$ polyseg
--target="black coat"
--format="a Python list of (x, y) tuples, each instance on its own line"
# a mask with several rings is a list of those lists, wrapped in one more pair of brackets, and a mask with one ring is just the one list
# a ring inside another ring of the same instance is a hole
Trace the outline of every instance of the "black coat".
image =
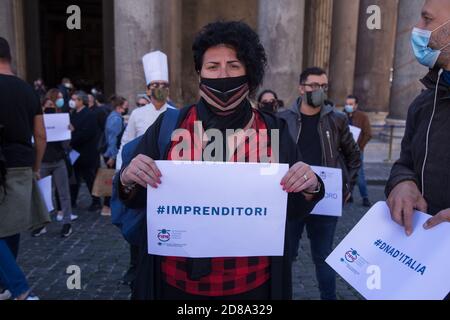
[[(429, 137), (429, 150), (424, 175), (424, 195), (428, 205), (428, 214), (435, 215), (440, 211), (450, 208), (450, 91), (450, 86), (444, 83), (441, 77), (437, 99), (436, 110)], [(387, 197), (398, 184), (405, 181), (414, 181), (422, 191), (422, 168), (425, 157), (426, 143), (426, 137), (433, 110), (438, 74), (438, 69), (431, 71), (422, 81), (426, 88), (413, 102), (408, 112), (405, 135), (403, 139), (400, 158), (393, 167), (385, 191)]]
[[(133, 299), (143, 300), (152, 299), (158, 299), (160, 290), (161, 278), (157, 275), (161, 274), (160, 266), (161, 262), (161, 258), (157, 256), (147, 255), (147, 232), (145, 223), (142, 227), (140, 252), (137, 276), (133, 290)], [(283, 257), (271, 257), (271, 296), (273, 300), (288, 300), (292, 298), (291, 257), (288, 256), (290, 240), (288, 240), (290, 235), (286, 233), (285, 238), (285, 253)], [(262, 113), (262, 116), (269, 130), (274, 129), (280, 129), (280, 163), (289, 163), (291, 166), (301, 160), (296, 146), (290, 136), (284, 121), (270, 114)], [(310, 213), (318, 202), (324, 197), (324, 189), (323, 182), (319, 179), (322, 185), (321, 193), (316, 196), (314, 201), (307, 202), (302, 194), (290, 194), (288, 198), (287, 219), (287, 225), (293, 220), (304, 217)], [(158, 149), (158, 137), (164, 115), (163, 113), (148, 130), (136, 150), (135, 155), (142, 154), (146, 155), (155, 160), (166, 159), (167, 155), (160, 155)], [(137, 186), (137, 190), (129, 197), (120, 192), (120, 197), (124, 201), (125, 205), (131, 208), (144, 208), (146, 205), (146, 189)], [(179, 119), (178, 128), (186, 116), (190, 108), (189, 107), (182, 110)]]
[[(342, 169), (343, 185), (343, 200), (346, 200), (348, 194), (352, 192), (354, 186), (357, 180), (359, 170), (361, 166), (361, 153), (358, 145), (354, 139), (350, 131), (348, 119), (344, 113), (337, 111), (332, 105), (328, 104), (321, 109), (318, 131), (321, 142), (322, 156), (322, 167), (338, 168)], [(287, 122), (292, 139), (298, 144), (302, 127), (302, 117), (299, 107), (301, 103), (301, 98), (298, 98), (294, 105), (289, 109), (277, 114), (277, 116), (283, 119)]]
[(73, 149), (80, 153), (80, 157), (77, 161), (77, 165), (84, 166), (93, 166), (97, 164), (99, 160), (98, 141), (99, 139), (100, 129), (97, 122), (97, 116), (86, 107), (82, 111), (73, 113), (71, 117), (71, 123), (75, 129), (72, 133), (71, 146)]

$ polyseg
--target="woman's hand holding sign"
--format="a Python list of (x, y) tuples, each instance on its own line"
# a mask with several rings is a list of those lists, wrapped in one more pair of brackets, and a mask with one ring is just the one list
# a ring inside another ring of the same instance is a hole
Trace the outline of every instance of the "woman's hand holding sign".
[(288, 172), (284, 177), (281, 182), (284, 190), (289, 193), (298, 193), (303, 192), (308, 196), (307, 198), (311, 197), (311, 193), (316, 193), (320, 186), (318, 179), (316, 175), (309, 165), (302, 162), (299, 162), (292, 166)]
[(139, 155), (132, 160), (130, 164), (122, 173), (121, 177), (121, 181), (124, 186), (129, 186), (134, 184), (138, 184), (144, 188), (145, 188), (149, 185), (154, 188), (157, 188), (160, 183), (161, 185), (161, 179), (162, 175), (156, 164), (154, 160), (147, 156), (143, 155)]

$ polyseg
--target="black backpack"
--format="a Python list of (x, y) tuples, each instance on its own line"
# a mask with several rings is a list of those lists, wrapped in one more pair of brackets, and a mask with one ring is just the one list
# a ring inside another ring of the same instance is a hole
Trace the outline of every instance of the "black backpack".
[(2, 203), (6, 195), (6, 158), (3, 150), (4, 138), (4, 126), (0, 125), (0, 203)]

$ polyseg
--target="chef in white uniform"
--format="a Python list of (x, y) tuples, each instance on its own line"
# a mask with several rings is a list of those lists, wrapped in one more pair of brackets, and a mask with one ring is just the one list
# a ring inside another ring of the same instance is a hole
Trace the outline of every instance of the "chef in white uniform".
[(143, 58), (143, 64), (147, 87), (147, 95), (151, 98), (151, 103), (143, 107), (134, 110), (129, 118), (127, 127), (122, 137), (120, 150), (117, 158), (116, 169), (120, 170), (122, 163), (120, 156), (124, 145), (138, 137), (143, 135), (147, 130), (167, 108), (173, 108), (167, 103), (169, 94), (169, 85), (168, 62), (167, 55), (159, 51), (155, 51), (145, 55)]

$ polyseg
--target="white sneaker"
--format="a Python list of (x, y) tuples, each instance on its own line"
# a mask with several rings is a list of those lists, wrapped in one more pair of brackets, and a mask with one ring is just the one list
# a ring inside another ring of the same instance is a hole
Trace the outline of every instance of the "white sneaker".
[(0, 292), (0, 301), (8, 300), (11, 299), (12, 295), (10, 291), (6, 289), (6, 290)]
[(42, 228), (37, 229), (33, 231), (32, 231), (31, 235), (33, 236), (31, 237), (39, 237), (47, 233), (47, 231), (46, 227), (42, 227)]
[[(57, 222), (62, 222), (64, 217), (62, 213), (60, 214), (59, 212), (56, 217)], [(71, 221), (74, 221), (78, 219), (78, 216), (73, 214), (71, 214)]]

